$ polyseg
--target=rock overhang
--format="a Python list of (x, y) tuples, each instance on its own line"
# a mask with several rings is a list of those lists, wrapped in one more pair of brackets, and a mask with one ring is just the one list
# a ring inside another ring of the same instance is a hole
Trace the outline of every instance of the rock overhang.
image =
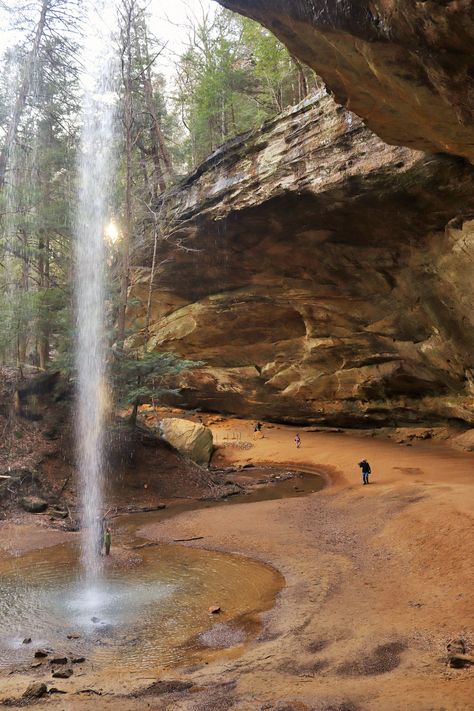
[[(169, 236), (160, 242), (149, 346), (206, 361), (209, 369), (182, 378), (187, 402), (212, 409), (283, 419), (338, 423), (385, 422), (390, 417), (415, 421), (417, 417), (444, 417), (454, 409), (444, 403), (449, 394), (464, 397), (469, 341), (458, 332), (445, 295), (441, 293), (443, 279), (436, 274), (439, 259), (453, 259), (445, 226), (455, 216), (474, 210), (474, 170), (466, 160), (444, 155), (428, 155), (403, 147), (386, 145), (357, 118), (336, 105), (329, 95), (322, 93), (223, 147), (165, 197), (161, 209)], [(144, 297), (151, 263), (149, 248), (134, 256), (140, 266), (133, 288), (135, 296)], [(143, 320), (143, 309), (135, 307), (130, 316)], [(423, 398), (423, 415), (416, 415)], [(443, 400), (442, 407), (427, 401)]]
[(446, 152), (465, 157), (474, 163), (474, 62), (472, 48), (474, 44), (474, 7), (470, 0), (424, 0), (420, 3), (407, 0), (297, 0), (216, 0), (223, 6), (257, 20), (286, 44), (292, 54), (313, 68), (324, 80), (339, 102), (363, 118), (369, 127), (387, 142), (431, 152)]

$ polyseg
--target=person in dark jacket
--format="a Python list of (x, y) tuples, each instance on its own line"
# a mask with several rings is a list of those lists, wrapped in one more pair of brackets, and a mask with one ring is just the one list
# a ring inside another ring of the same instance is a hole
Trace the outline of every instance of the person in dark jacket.
[(369, 476), (371, 473), (371, 469), (369, 464), (367, 460), (363, 459), (358, 465), (361, 469), (362, 472), (363, 484), (369, 484)]
[(108, 556), (110, 555), (111, 541), (111, 532), (109, 527), (107, 527), (105, 531), (104, 538), (105, 551), (105, 555)]

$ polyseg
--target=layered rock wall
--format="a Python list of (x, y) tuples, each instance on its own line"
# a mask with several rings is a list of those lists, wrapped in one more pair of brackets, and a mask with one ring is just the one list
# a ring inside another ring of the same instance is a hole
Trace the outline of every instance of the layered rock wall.
[(387, 142), (432, 152), (448, 152), (474, 160), (474, 3), (469, 0), (217, 0), (221, 5), (251, 17), (267, 27), (285, 43), (293, 54), (313, 68), (325, 81), (339, 102), (363, 118), (369, 127)]
[[(165, 197), (161, 210), (162, 235), (154, 278), (150, 330), (134, 339), (158, 350), (171, 350), (206, 362), (206, 367), (184, 377), (182, 404), (276, 420), (352, 425), (436, 422), (452, 418), (472, 422), (474, 288), (470, 277), (474, 255), (474, 169), (462, 158), (428, 155), (403, 147), (386, 145), (355, 116), (322, 93), (223, 147)], [(152, 245), (143, 243), (134, 256), (135, 268), (129, 321), (139, 328), (144, 325), (151, 264)]]

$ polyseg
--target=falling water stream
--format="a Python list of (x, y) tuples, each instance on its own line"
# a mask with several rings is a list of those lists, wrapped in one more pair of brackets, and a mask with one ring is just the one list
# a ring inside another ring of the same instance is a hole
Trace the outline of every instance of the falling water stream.
[(105, 376), (104, 325), (104, 230), (109, 204), (109, 191), (114, 162), (114, 106), (112, 45), (105, 10), (99, 3), (95, 10), (89, 8), (87, 42), (84, 49), (83, 64), (85, 71), (84, 79), (83, 122), (79, 164), (79, 190), (76, 220), (76, 287), (77, 333), (76, 359), (77, 373), (77, 451), (82, 503), (82, 560), (87, 595), (93, 600), (99, 593), (101, 570), (100, 546), (102, 534), (104, 450), (104, 410)]
[[(279, 572), (258, 562), (232, 555), (170, 546), (148, 546), (136, 531), (140, 526), (161, 520), (168, 512), (114, 520), (114, 543), (118, 544), (105, 566), (100, 550), (103, 537), (104, 493), (104, 400), (106, 391), (105, 324), (105, 258), (104, 229), (109, 216), (110, 188), (114, 172), (114, 129), (116, 94), (114, 84), (114, 46), (110, 33), (116, 22), (114, 1), (91, 2), (84, 18), (86, 40), (82, 60), (84, 70), (81, 143), (78, 164), (78, 191), (75, 224), (76, 263), (75, 292), (77, 327), (76, 358), (77, 382), (77, 456), (82, 515), (80, 541), (73, 537), (67, 543), (23, 553), (0, 543), (0, 674), (15, 665), (41, 678), (52, 671), (46, 662), (37, 670), (38, 661), (32, 665), (33, 649), (40, 647), (85, 659), (88, 674), (100, 676), (103, 669), (112, 670), (121, 683), (128, 673), (151, 672), (155, 679), (157, 671), (186, 661), (202, 661), (209, 650), (239, 649), (255, 634), (258, 624), (257, 612), (271, 608), (284, 581)], [(311, 477), (305, 490), (283, 482), (273, 490), (255, 491), (254, 500), (307, 494), (319, 488)], [(217, 602), (223, 607), (217, 625), (208, 611), (209, 604)], [(83, 671), (74, 674), (80, 686)], [(185, 504), (173, 513), (188, 510)]]

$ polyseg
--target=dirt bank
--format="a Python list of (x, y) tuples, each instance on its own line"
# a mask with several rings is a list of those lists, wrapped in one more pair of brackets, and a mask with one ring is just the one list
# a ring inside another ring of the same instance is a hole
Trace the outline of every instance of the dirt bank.
[[(470, 652), (474, 646), (474, 606), (471, 593), (474, 582), (469, 543), (474, 511), (474, 456), (457, 452), (442, 443), (421, 442), (409, 447), (374, 438), (301, 431), (302, 445), (297, 451), (293, 439), (297, 429), (280, 426), (264, 428), (264, 438), (253, 440), (251, 422), (233, 420), (212, 425), (216, 439), (222, 445), (216, 456), (216, 464), (265, 462), (324, 471), (331, 484), (325, 491), (304, 498), (270, 501), (195, 511), (141, 530), (149, 539), (160, 541), (204, 537), (187, 545), (239, 553), (269, 562), (283, 573), (287, 582), (275, 608), (264, 615), (263, 633), (242, 655), (187, 669), (177, 669), (166, 677), (193, 684), (155, 687), (143, 696), (135, 692), (151, 683), (130, 678), (121, 685), (120, 694), (135, 693), (131, 696), (83, 694), (53, 697), (35, 708), (136, 710), (145, 708), (194, 711), (236, 709), (243, 711), (413, 711), (466, 711), (474, 706), (474, 671), (446, 669), (445, 646), (450, 638), (465, 638)], [(357, 462), (365, 455), (374, 469), (371, 484), (362, 488)], [(27, 676), (22, 677), (22, 687), (26, 688)], [(60, 687), (67, 690), (67, 679)]]

